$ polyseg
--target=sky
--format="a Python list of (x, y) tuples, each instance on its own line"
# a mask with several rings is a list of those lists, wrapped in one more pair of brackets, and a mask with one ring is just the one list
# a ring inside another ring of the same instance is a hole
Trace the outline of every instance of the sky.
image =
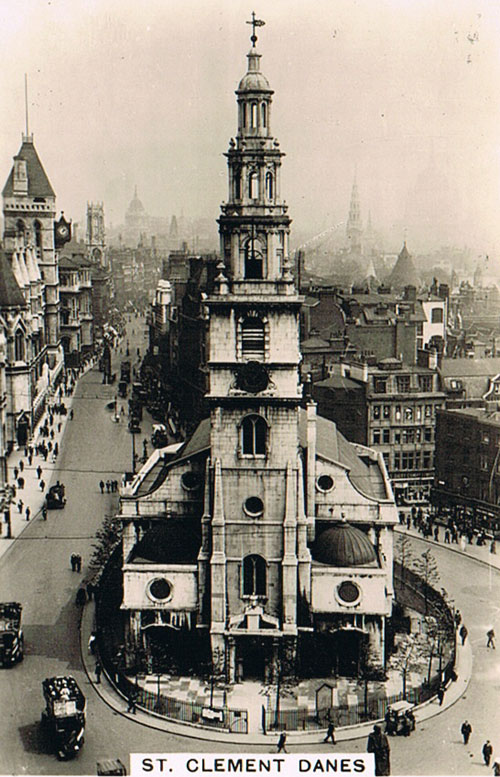
[(236, 128), (236, 87), (246, 68), (252, 9), (266, 24), (258, 30), (262, 70), (274, 88), (272, 130), (286, 154), (282, 172), (282, 193), (288, 204), (296, 243), (327, 229), (344, 231), (352, 185), (356, 175), (364, 223), (370, 212), (373, 226), (388, 236), (387, 249), (398, 250), (404, 238), (416, 249), (449, 243), (500, 256), (500, 2), (494, 0), (239, 0), (0, 0), (0, 105), (0, 179), (7, 179), (25, 127), (24, 74), (28, 74), (29, 129), (57, 197), (57, 208), (76, 221), (82, 221), (87, 201), (104, 201), (107, 224), (121, 224), (135, 187), (150, 215), (216, 219), (228, 189), (224, 153)]

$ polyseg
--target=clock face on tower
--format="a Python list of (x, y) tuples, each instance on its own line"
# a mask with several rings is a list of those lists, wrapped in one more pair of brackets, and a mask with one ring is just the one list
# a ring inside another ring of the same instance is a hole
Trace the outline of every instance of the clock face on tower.
[(243, 364), (239, 365), (236, 375), (237, 379), (237, 386), (242, 390), (247, 392), (256, 394), (266, 389), (269, 383), (269, 375), (266, 366), (257, 361), (250, 361)]

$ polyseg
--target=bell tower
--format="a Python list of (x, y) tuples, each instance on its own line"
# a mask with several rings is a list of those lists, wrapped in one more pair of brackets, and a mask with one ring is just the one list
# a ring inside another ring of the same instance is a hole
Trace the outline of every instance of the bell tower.
[(219, 225), (222, 257), (214, 293), (206, 300), (209, 312), (209, 390), (206, 398), (211, 409), (211, 495), (205, 505), (205, 525), (211, 524), (211, 543), (204, 542), (200, 556), (200, 580), (210, 580), (210, 633), (214, 661), (223, 665), (229, 679), (257, 675), (271, 681), (284, 654), (294, 654), (297, 637), (297, 599), (300, 553), (307, 555), (305, 519), (300, 497), (302, 476), (298, 447), (298, 412), (302, 394), (299, 377), (299, 313), (302, 300), (297, 293), (288, 255), (290, 220), (286, 203), (281, 199), (280, 174), (283, 153), (271, 130), (272, 89), (260, 69), (261, 54), (257, 52), (255, 28), (265, 24), (251, 15), (253, 31), (247, 69), (236, 90), (238, 110), (237, 133), (226, 154), (228, 170), (228, 200), (222, 204)]

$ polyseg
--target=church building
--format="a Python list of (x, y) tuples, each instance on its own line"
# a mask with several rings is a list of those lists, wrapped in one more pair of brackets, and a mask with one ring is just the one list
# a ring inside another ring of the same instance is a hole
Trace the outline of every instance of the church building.
[(232, 682), (249, 677), (272, 683), (279, 676), (357, 674), (363, 666), (383, 667), (385, 660), (385, 627), (393, 606), (393, 527), (398, 518), (383, 458), (367, 447), (349, 443), (331, 422), (318, 416), (306, 386), (300, 385), (299, 314), (303, 298), (298, 294), (289, 258), (290, 217), (281, 190), (280, 172), (284, 154), (271, 129), (273, 91), (261, 70), (254, 20), (247, 70), (237, 89), (237, 131), (227, 150), (228, 196), (218, 221), (222, 254), (214, 291), (206, 300), (209, 318), (208, 357), (210, 414), (179, 449), (157, 449), (121, 495), (120, 518), (123, 525), (123, 609), (126, 619), (126, 665), (182, 673), (198, 670), (204, 660)]

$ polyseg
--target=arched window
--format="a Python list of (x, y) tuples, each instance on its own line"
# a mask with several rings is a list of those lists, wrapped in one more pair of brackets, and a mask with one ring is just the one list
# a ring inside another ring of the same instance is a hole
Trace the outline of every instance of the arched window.
[(265, 353), (265, 326), (261, 319), (252, 316), (243, 320), (241, 327), (241, 350), (243, 358), (250, 360), (263, 360)]
[(256, 414), (252, 414), (243, 419), (241, 427), (241, 448), (243, 455), (265, 455), (266, 451), (267, 429), (267, 424), (264, 418)]
[(25, 361), (25, 340), (24, 335), (22, 331), (18, 330), (15, 335), (15, 361)]
[(37, 219), (34, 223), (35, 240), (35, 244), (37, 248), (41, 248), (42, 246), (42, 228), (41, 224)]
[(263, 258), (260, 251), (256, 250), (255, 241), (249, 240), (245, 247), (245, 279), (263, 279)]
[(245, 127), (246, 127), (247, 121), (247, 107), (246, 103), (243, 103), (242, 108), (242, 126)]
[(431, 312), (431, 323), (443, 323), (443, 309), (441, 308), (433, 308)]
[(241, 171), (237, 168), (234, 172), (234, 198), (237, 200), (241, 199)]
[(265, 179), (266, 191), (266, 195), (268, 199), (272, 199), (274, 196), (274, 181), (272, 172), (267, 172)]
[(248, 181), (248, 193), (250, 199), (258, 199), (259, 195), (258, 176), (258, 172), (254, 171), (250, 173)]
[(25, 226), (24, 222), (20, 219), (16, 222), (16, 232), (18, 237), (23, 237), (24, 239), (25, 233)]
[(254, 554), (248, 556), (243, 559), (243, 596), (266, 596), (266, 578), (267, 576), (266, 563), (263, 557)]
[(258, 107), (256, 102), (252, 102), (250, 108), (250, 122), (251, 128), (256, 128), (257, 126), (257, 118), (258, 114), (257, 111)]
[(267, 107), (266, 103), (263, 102), (261, 105), (261, 123), (263, 127), (266, 127), (267, 121)]

